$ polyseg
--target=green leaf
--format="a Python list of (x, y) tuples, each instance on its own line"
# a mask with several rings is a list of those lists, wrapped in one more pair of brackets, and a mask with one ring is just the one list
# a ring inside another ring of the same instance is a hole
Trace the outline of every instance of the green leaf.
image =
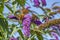
[(17, 0), (15, 1), (19, 3), (17, 4), (20, 4), (20, 6), (24, 6), (26, 2), (26, 0)]
[(24, 39), (22, 32), (20, 29), (21, 28), (17, 28), (16, 25), (13, 29), (12, 33), (11, 33), (10, 37), (12, 37), (15, 32), (17, 32), (21, 35), (19, 36), (22, 37)]
[(2, 33), (0, 31), (0, 37), (2, 37)]
[(36, 40), (35, 36), (37, 35), (35, 34), (34, 34), (29, 38), (32, 40)]
[(28, 40), (37, 40), (34, 38), (36, 35), (35, 33), (34, 35), (28, 38)]
[(14, 1), (13, 0), (12, 5), (16, 4), (16, 1)]
[(4, 2), (8, 2), (10, 0), (4, 0)]
[(2, 40), (2, 37), (0, 35), (0, 40)]
[(31, 38), (30, 36), (31, 40), (35, 40), (34, 36), (35, 38), (34, 34), (35, 36), (35, 31), (31, 30), (30, 32), (31, 34)]
[(0, 18), (4, 18), (5, 17), (1, 14), (0, 13)]
[(47, 8), (44, 9), (48, 12), (51, 12), (51, 9)]
[(32, 39), (31, 37), (31, 40), (35, 40), (34, 36)]
[(4, 18), (0, 18), (0, 24), (4, 31), (8, 31), (8, 23), (6, 19)]
[(30, 31), (31, 35), (34, 35), (35, 33), (36, 32), (32, 30)]
[(0, 3), (0, 13), (2, 13), (4, 9), (4, 4), (2, 3)]
[(36, 35), (39, 40), (43, 40), (42, 34), (36, 32)]
[(37, 16), (41, 19), (45, 17), (45, 15), (39, 15)]
[(11, 7), (9, 6), (11, 5), (5, 4), (5, 5), (13, 14), (13, 11)]
[(51, 12), (50, 11), (49, 16), (52, 16), (58, 13), (55, 12)]
[(22, 38), (24, 39), (24, 37), (21, 30), (18, 30), (19, 33)]
[[(31, 30), (31, 35), (37, 34), (36, 35), (39, 40), (43, 40), (43, 37), (41, 33), (36, 31)], [(34, 37), (31, 39), (36, 39)]]
[(13, 29), (13, 30), (10, 36), (10, 37), (14, 36), (12, 35), (20, 29), (15, 26)]
[(60, 8), (59, 6), (53, 6), (55, 7), (51, 8), (55, 10)]

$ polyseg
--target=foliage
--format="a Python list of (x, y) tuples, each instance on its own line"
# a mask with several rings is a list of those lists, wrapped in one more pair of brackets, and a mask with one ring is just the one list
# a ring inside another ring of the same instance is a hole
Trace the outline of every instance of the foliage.
[[(36, 12), (37, 11), (31, 10), (29, 8), (32, 8), (29, 6), (26, 7), (26, 4), (29, 4), (30, 5), (29, 3), (27, 3), (27, 0), (0, 0), (0, 40), (12, 40), (13, 39), (13, 40), (44, 40), (44, 37), (42, 37), (48, 33), (51, 36), (51, 32), (54, 32), (57, 33), (57, 35), (60, 35), (59, 33), (60, 33), (59, 31), (60, 31), (60, 19), (53, 19), (55, 14), (56, 15), (56, 14), (60, 14), (60, 6), (54, 6), (56, 4), (60, 2), (56, 2), (52, 4), (53, 7), (52, 8), (44, 8), (44, 6), (46, 6), (48, 3), (46, 3), (46, 0), (40, 0), (42, 4), (40, 5), (39, 1), (34, 0), (33, 4), (34, 3), (34, 5), (32, 5), (33, 7), (40, 8), (43, 11), (43, 14), (42, 15), (39, 13)], [(10, 11), (8, 13), (4, 13), (4, 9), (7, 8)], [(31, 35), (28, 37), (26, 35)], [(39, 20), (42, 19), (42, 22)], [(25, 34), (22, 33), (25, 31)], [(26, 34), (26, 31), (28, 31), (27, 34)], [(30, 0), (32, 4), (32, 0)], [(21, 30), (26, 29), (24, 31)], [(18, 32), (18, 34), (14, 34)], [(53, 28), (52, 26), (54, 26)], [(52, 29), (50, 29), (51, 27)], [(28, 34), (29, 32), (30, 34)], [(30, 30), (30, 31), (27, 30)], [(16, 36), (13, 36), (16, 35)], [(30, 14), (32, 14), (30, 15)], [(6, 16), (6, 15), (8, 15)], [(12, 22), (10, 23), (10, 22)], [(30, 22), (32, 22), (30, 23)], [(11, 23), (13, 23), (11, 24)], [(15, 24), (15, 23), (17, 23)], [(28, 27), (30, 27), (28, 28)], [(57, 27), (55, 28), (55, 27)], [(19, 36), (18, 35), (19, 34)], [(29, 14), (29, 15), (28, 14)], [(27, 15), (27, 16), (26, 15)], [(53, 20), (52, 19), (53, 19)], [(18, 24), (17, 24), (18, 23)], [(15, 39), (16, 38), (16, 39)]]

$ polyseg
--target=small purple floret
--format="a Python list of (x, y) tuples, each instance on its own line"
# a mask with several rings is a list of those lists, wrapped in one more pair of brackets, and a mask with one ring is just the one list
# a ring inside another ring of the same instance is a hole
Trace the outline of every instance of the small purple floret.
[(17, 40), (17, 38), (12, 37), (8, 40)]
[(36, 25), (39, 25), (43, 23), (39, 20), (37, 19), (33, 21)]
[(13, 19), (19, 20), (18, 19), (17, 17), (13, 15), (9, 15), (8, 18)]
[(34, 6), (37, 7), (40, 5), (40, 4), (39, 0), (34, 0)]
[(46, 6), (46, 0), (41, 0), (43, 6)]

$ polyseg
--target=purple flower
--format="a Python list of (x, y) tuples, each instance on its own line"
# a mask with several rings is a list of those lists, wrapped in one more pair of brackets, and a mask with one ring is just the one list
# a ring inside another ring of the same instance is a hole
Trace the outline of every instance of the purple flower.
[(55, 39), (55, 40), (59, 40), (58, 35), (56, 33), (52, 32), (51, 33), (53, 37), (54, 35)]
[(27, 37), (31, 36), (30, 35), (30, 28), (31, 18), (32, 17), (28, 14), (23, 17), (26, 19), (23, 19), (23, 24), (22, 22), (23, 28), (23, 29), (22, 32), (23, 30), (23, 35)]
[(16, 38), (12, 37), (8, 40), (19, 40)]
[(25, 8), (28, 9), (32, 7), (28, 6)]
[(13, 19), (19, 20), (18, 19), (17, 17), (13, 15), (9, 15), (8, 18)]
[(39, 0), (34, 0), (34, 6), (37, 7), (40, 5), (40, 4)]
[(30, 14), (26, 14), (24, 17), (24, 18), (28, 18), (31, 19), (31, 15)]
[(46, 6), (46, 0), (41, 0), (43, 6)]
[(58, 29), (57, 26), (53, 25), (52, 27), (51, 25), (52, 30), (57, 30)]
[(38, 19), (37, 19), (33, 21), (36, 25), (39, 25), (43, 23)]

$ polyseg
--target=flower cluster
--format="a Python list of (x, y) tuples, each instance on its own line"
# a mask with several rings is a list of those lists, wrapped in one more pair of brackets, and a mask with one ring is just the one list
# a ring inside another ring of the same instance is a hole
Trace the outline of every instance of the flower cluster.
[(51, 35), (55, 37), (55, 40), (59, 40), (58, 35), (56, 33), (52, 32), (51, 31)]
[[(34, 0), (34, 6), (38, 7), (40, 4), (39, 0)], [(42, 6), (46, 6), (46, 0), (41, 0), (42, 4)]]
[(23, 26), (23, 32), (24, 36), (29, 37), (30, 35), (30, 29), (31, 17), (29, 14), (26, 14), (24, 17), (22, 24)]
[(23, 26), (23, 32), (24, 36), (25, 36), (29, 37), (30, 35), (30, 26), (31, 22), (36, 23), (34, 24), (38, 25), (42, 24), (40, 20), (37, 18), (38, 19), (33, 19), (31, 18), (33, 17), (28, 14), (27, 13), (24, 17), (22, 24)]

